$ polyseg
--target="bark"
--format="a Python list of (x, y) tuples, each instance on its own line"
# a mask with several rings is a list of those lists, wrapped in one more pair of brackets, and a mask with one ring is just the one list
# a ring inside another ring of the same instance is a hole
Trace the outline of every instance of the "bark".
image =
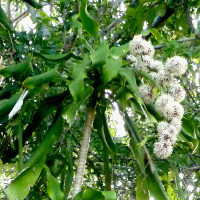
[(87, 157), (89, 146), (90, 137), (91, 133), (92, 126), (94, 118), (95, 107), (88, 107), (87, 112), (86, 121), (85, 126), (83, 132), (83, 138), (80, 150), (80, 154), (79, 159), (78, 166), (74, 182), (73, 191), (72, 195), (73, 197), (79, 192), (80, 192), (82, 185), (83, 178)]
[(6, 0), (6, 13), (8, 18), (10, 19), (11, 18), (10, 11), (10, 0)]

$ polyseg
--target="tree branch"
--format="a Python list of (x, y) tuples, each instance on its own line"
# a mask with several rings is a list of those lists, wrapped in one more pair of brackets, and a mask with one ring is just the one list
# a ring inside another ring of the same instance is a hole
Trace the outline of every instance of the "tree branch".
[[(197, 38), (193, 37), (191, 38), (183, 38), (178, 40), (179, 43), (181, 43), (193, 41)], [(162, 48), (166, 45), (164, 44), (160, 45), (158, 45), (154, 46), (154, 49), (157, 50)]]
[(28, 12), (29, 14), (28, 8), (27, 10), (23, 12), (20, 14), (19, 13), (19, 17), (18, 15), (15, 19), (12, 20), (13, 23), (17, 21), (22, 18), (24, 18), (24, 14), (26, 17)]

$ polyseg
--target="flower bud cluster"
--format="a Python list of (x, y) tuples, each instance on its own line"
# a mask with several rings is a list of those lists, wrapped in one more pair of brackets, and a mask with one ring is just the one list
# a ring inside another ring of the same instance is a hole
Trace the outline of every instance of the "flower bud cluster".
[[(165, 64), (162, 62), (153, 58), (155, 51), (151, 43), (145, 40), (140, 35), (134, 37), (132, 41), (130, 41), (129, 45), (131, 56), (130, 54), (127, 58), (132, 64), (136, 70), (145, 72), (149, 73), (152, 79), (155, 80), (155, 84), (153, 85), (143, 83), (139, 88), (139, 92), (143, 101), (147, 104), (155, 102), (155, 108), (158, 113), (163, 117), (163, 121), (159, 122), (157, 127), (158, 137), (158, 141), (154, 145), (154, 151), (155, 155), (159, 158), (164, 159), (168, 158), (172, 153), (174, 144), (176, 143), (177, 137), (181, 129), (181, 120), (183, 116), (184, 112), (184, 107), (179, 103), (184, 100), (186, 93), (182, 86), (175, 82), (177, 76), (181, 76), (186, 72), (188, 63), (186, 59), (179, 56), (175, 56), (167, 59)], [(154, 87), (158, 89), (160, 95), (156, 100), (156, 96), (155, 92)]]

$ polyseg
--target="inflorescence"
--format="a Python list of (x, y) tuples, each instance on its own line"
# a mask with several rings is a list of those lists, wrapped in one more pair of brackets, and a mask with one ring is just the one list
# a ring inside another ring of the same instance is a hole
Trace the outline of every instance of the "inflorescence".
[[(144, 40), (141, 35), (136, 35), (133, 39), (129, 44), (130, 51), (131, 55), (126, 58), (131, 62), (132, 67), (139, 71), (147, 72), (155, 82), (155, 84), (146, 84), (144, 83), (139, 86), (139, 92), (145, 104), (154, 103), (156, 111), (163, 117), (163, 121), (159, 122), (157, 127), (158, 137), (158, 141), (154, 145), (154, 152), (157, 157), (162, 159), (166, 159), (171, 155), (173, 151), (173, 147), (177, 140), (177, 136), (181, 129), (181, 120), (183, 116), (184, 112), (184, 107), (179, 103), (184, 100), (186, 93), (184, 89), (177, 81), (177, 77), (181, 76), (186, 72), (188, 63), (184, 57), (178, 56), (171, 57), (166, 60), (165, 64), (161, 61), (154, 59), (155, 50), (151, 42)], [(155, 88), (157, 88), (157, 99), (156, 97)]]

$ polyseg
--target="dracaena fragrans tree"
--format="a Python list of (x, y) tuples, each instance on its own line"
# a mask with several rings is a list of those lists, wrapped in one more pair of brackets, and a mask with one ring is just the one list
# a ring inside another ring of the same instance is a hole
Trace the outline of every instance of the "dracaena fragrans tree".
[(40, 1), (30, 0), (19, 1), (2, 0), (0, 7), (0, 128), (0, 177), (1, 183), (0, 198), (14, 199), (50, 199), (54, 200), (75, 199), (89, 200), (112, 199), (135, 199), (139, 200), (156, 199), (185, 199), (198, 198), (199, 192), (199, 132), (200, 128), (199, 103), (199, 35), (198, 31), (199, 1), (162, 1), (154, 2), (149, 0), (143, 1), (108, 1), (100, 0), (92, 1), (82, 0)]

